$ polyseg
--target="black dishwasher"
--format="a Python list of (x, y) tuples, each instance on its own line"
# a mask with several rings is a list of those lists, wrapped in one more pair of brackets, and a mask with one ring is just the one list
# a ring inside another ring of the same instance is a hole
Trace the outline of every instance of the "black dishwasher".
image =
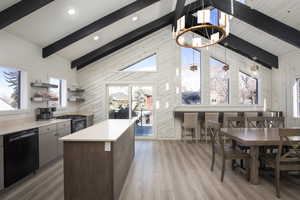
[(39, 168), (39, 147), (38, 142), (39, 140), (38, 129), (33, 129), (6, 135), (4, 137), (4, 187), (8, 187), (14, 183), (28, 175), (33, 172)]

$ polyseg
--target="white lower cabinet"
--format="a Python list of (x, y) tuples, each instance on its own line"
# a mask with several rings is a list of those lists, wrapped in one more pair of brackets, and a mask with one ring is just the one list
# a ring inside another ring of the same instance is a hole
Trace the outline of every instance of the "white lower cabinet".
[(58, 139), (65, 136), (71, 133), (71, 130), (70, 121), (66, 122), (64, 122), (49, 126), (45, 126), (40, 128), (39, 131), (39, 159), (40, 167), (42, 167), (48, 163), (63, 155), (63, 143)]
[(0, 136), (0, 190), (4, 189), (4, 151), (3, 142), (3, 138), (4, 137)]

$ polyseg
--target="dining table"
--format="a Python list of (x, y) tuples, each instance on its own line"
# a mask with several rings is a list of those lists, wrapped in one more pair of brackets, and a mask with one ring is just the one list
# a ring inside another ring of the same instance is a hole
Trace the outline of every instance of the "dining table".
[[(249, 147), (250, 149), (250, 156), (251, 158), (249, 162), (250, 172), (250, 183), (257, 185), (259, 184), (259, 164), (260, 166), (259, 157), (259, 152), (260, 147), (267, 147), (279, 145), (280, 143), (279, 128), (222, 128), (221, 131), (225, 136), (232, 140), (232, 147), (236, 149), (236, 144)], [(293, 137), (290, 141), (300, 142), (300, 137)], [(300, 127), (296, 128), (293, 129), (299, 129), (300, 132)]]

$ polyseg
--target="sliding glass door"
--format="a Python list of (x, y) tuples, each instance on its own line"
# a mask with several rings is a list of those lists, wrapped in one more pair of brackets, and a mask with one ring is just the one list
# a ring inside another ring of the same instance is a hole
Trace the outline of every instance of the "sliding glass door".
[(132, 101), (131, 105), (132, 113), (132, 117), (137, 117), (138, 121), (137, 120), (137, 125), (135, 130), (135, 134), (136, 136), (147, 137), (152, 136), (153, 132), (153, 94), (152, 87), (144, 86), (133, 86), (132, 89)]
[(109, 119), (122, 119), (137, 118), (136, 126), (135, 131), (135, 137), (154, 137), (153, 120), (154, 120), (153, 113), (153, 87), (144, 85), (111, 85), (107, 87), (108, 95), (108, 115)]

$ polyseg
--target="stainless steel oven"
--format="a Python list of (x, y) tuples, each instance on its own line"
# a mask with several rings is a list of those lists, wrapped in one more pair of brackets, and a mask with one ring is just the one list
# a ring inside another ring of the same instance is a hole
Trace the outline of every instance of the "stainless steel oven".
[(87, 127), (87, 117), (82, 115), (65, 115), (56, 117), (58, 119), (71, 119), (71, 133), (73, 133), (83, 129)]

